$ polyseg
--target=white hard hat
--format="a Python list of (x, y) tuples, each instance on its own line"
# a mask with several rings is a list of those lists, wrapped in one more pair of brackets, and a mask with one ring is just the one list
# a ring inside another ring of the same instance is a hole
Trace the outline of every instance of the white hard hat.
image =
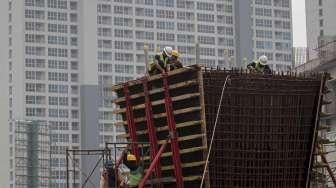
[(168, 57), (171, 57), (172, 55), (172, 51), (173, 51), (172, 47), (168, 47), (168, 46), (163, 49), (163, 50)]
[(259, 61), (261, 65), (266, 65), (268, 60), (267, 56), (263, 55), (259, 57)]

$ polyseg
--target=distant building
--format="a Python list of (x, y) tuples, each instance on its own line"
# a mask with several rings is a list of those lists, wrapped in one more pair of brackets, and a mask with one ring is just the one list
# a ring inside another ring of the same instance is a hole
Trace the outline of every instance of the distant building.
[(307, 38), (307, 42), (308, 52), (307, 59), (309, 60), (317, 58), (318, 53), (316, 49), (321, 46), (331, 41), (336, 40), (336, 24), (335, 20), (336, 4), (336, 0), (306, 0), (306, 8)]
[(298, 66), (302, 64), (306, 63), (307, 59), (307, 48), (305, 47), (295, 47), (293, 48), (294, 60), (294, 67)]

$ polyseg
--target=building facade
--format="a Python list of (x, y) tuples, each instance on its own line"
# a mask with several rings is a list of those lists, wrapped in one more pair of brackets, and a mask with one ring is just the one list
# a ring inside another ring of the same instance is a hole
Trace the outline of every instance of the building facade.
[(310, 60), (318, 57), (318, 52), (317, 48), (326, 44), (329, 42), (336, 40), (336, 24), (334, 20), (334, 13), (336, 10), (336, 1), (332, 0), (306, 0), (306, 10), (307, 32), (308, 58)]
[[(186, 64), (201, 64), (214, 67), (244, 66), (249, 62), (261, 55), (267, 55), (274, 70), (286, 70), (292, 63), (291, 0), (196, 0), (33, 0), (2, 0), (0, 4), (5, 15), (1, 20), (5, 29), (1, 31), (7, 42), (2, 44), (7, 53), (0, 53), (4, 63), (3, 72), (6, 78), (1, 81), (7, 94), (3, 99), (7, 109), (2, 119), (9, 129), (13, 128), (15, 120), (34, 120), (47, 122), (51, 136), (51, 187), (64, 188), (66, 182), (65, 149), (90, 149), (99, 147), (105, 142), (120, 141), (116, 135), (125, 131), (112, 125), (119, 117), (115, 117), (112, 112), (114, 95), (111, 91), (111, 85), (141, 76), (145, 73), (145, 58), (143, 48), (147, 44), (149, 52), (149, 59), (158, 51), (168, 45), (178, 49), (182, 55), (181, 60)], [(74, 187), (79, 187), (85, 176), (82, 171), (89, 172), (94, 161), (86, 158), (77, 158), (73, 161), (79, 168), (74, 172), (75, 182)], [(10, 187), (15, 187), (15, 165), (7, 173)], [(15, 163), (14, 154), (10, 155), (10, 163)], [(196, 57), (196, 46), (199, 46), (199, 57)], [(98, 182), (99, 178), (95, 177), (93, 182)]]
[(294, 67), (301, 65), (307, 62), (307, 48), (305, 47), (295, 47), (293, 48), (294, 60)]

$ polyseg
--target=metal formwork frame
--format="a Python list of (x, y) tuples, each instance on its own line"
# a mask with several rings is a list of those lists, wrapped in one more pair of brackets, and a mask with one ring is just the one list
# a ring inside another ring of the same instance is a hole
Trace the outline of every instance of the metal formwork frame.
[[(150, 156), (152, 161), (155, 159), (156, 155), (158, 152), (158, 146), (157, 142), (156, 129), (154, 125), (153, 117), (152, 104), (149, 96), (148, 85), (148, 81), (146, 77), (142, 79), (145, 101), (145, 107), (146, 119), (147, 123), (146, 124), (147, 126), (150, 143)], [(159, 159), (154, 167), (154, 173), (156, 178), (161, 178), (161, 168), (160, 161)], [(162, 184), (158, 184), (158, 187), (162, 187)]]
[(128, 83), (125, 83), (123, 86), (123, 90), (125, 95), (126, 103), (126, 110), (127, 124), (130, 135), (131, 141), (132, 141), (131, 148), (132, 152), (136, 157), (138, 161), (140, 158), (140, 154), (137, 142), (136, 129), (134, 119), (133, 108), (131, 102), (130, 95), (128, 87)]
[(182, 173), (180, 154), (178, 142), (178, 136), (176, 130), (176, 124), (173, 112), (172, 104), (172, 100), (170, 96), (168, 82), (168, 78), (167, 73), (163, 74), (163, 82), (164, 92), (165, 98), (164, 96), (165, 104), (165, 109), (167, 116), (167, 121), (169, 129), (171, 140), (171, 147), (173, 158), (174, 170), (176, 181), (176, 187), (178, 188), (182, 188), (184, 187)]

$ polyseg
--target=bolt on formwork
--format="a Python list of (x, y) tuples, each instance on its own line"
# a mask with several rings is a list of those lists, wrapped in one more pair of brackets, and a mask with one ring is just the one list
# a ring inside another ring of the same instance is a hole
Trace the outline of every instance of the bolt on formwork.
[(50, 169), (51, 165), (50, 160), (50, 137), (49, 130), (48, 126), (46, 122), (38, 121), (16, 121), (15, 126), (15, 144), (14, 146), (15, 150), (14, 154), (15, 162), (15, 187), (20, 188), (46, 188), (50, 187), (50, 177), (51, 179)]

